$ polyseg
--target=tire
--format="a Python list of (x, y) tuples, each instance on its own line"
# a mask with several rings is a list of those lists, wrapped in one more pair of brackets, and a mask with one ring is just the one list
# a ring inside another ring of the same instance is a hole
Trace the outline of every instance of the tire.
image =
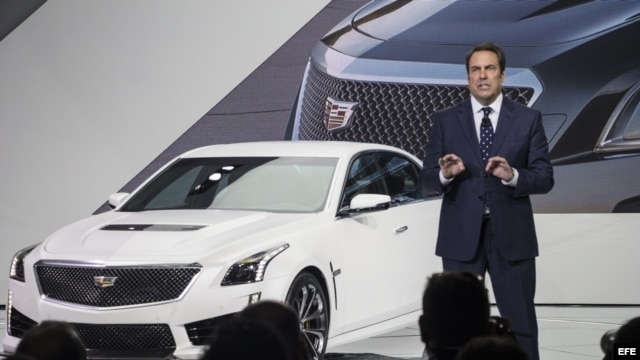
[(289, 290), (285, 300), (287, 304), (293, 307), (296, 311), (300, 320), (300, 324), (308, 354), (310, 359), (317, 360), (323, 360), (326, 348), (329, 328), (329, 310), (325, 292), (319, 281), (311, 273), (303, 272), (296, 276)]

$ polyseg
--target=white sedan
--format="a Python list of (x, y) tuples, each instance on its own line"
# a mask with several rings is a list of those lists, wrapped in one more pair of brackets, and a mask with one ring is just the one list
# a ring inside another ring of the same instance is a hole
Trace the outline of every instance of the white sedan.
[(215, 145), (192, 150), (171, 161), (131, 194), (117, 193), (108, 199), (113, 210), (95, 215), (62, 228), (41, 243), (18, 252), (12, 261), (7, 309), (7, 335), (2, 342), (5, 352), (13, 352), (25, 331), (46, 318), (72, 322), (93, 357), (156, 357), (199, 358), (212, 328), (241, 311), (247, 305), (265, 298), (290, 303), (299, 313), (301, 324), (313, 358), (322, 358), (327, 348), (416, 323), (421, 307), (421, 297), (428, 275), (441, 270), (441, 263), (434, 253), (441, 199), (425, 197), (419, 186), (420, 161), (405, 151), (385, 145), (341, 142), (300, 142), (285, 141)]

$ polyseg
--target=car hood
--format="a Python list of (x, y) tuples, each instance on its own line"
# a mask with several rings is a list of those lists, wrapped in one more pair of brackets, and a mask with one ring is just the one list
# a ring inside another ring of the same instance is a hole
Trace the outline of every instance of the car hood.
[[(249, 251), (253, 247), (262, 250), (259, 246), (268, 246), (265, 240), (269, 233), (280, 234), (281, 228), (310, 217), (317, 216), (316, 214), (289, 214), (245, 211), (197, 210), (171, 210), (167, 211), (123, 212), (110, 212), (93, 216), (70, 225), (58, 231), (44, 242), (44, 251), (57, 258), (65, 254), (71, 256), (79, 253), (85, 259), (89, 258), (93, 261), (107, 261), (119, 258), (125, 260), (129, 258), (146, 259), (174, 257), (182, 259), (178, 261), (195, 261), (209, 254), (227, 249), (241, 248)], [(255, 239), (259, 239), (261, 243), (256, 243)]]
[(398, 0), (394, 1), (372, 1), (338, 24), (319, 43), (321, 53), (321, 44), (347, 56), (364, 59), (459, 64), (471, 47), (486, 41), (492, 41), (508, 49), (510, 66), (527, 67), (544, 61), (604, 34), (638, 21), (640, 14), (640, 2), (636, 1), (425, 1)]
[(640, 7), (639, 2), (559, 1), (508, 1), (504, 2), (470, 1), (402, 1), (371, 2), (353, 17), (353, 26), (360, 32), (380, 40), (410, 43), (424, 43), (444, 45), (475, 45), (488, 39), (504, 46), (538, 46), (559, 44), (588, 37), (637, 18)]

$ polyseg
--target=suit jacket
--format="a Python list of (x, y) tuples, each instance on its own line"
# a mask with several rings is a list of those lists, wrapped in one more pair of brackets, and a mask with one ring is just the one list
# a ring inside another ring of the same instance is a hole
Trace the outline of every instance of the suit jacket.
[[(489, 198), (492, 227), (494, 231), (494, 239), (502, 256), (511, 261), (532, 258), (539, 254), (530, 195), (550, 192), (554, 184), (553, 171), (550, 161), (547, 141), (542, 124), (541, 113), (504, 97), (492, 146), (490, 156), (502, 156), (520, 173), (516, 188), (504, 185), (500, 179), (484, 172), (485, 166), (482, 162), (470, 99), (435, 114), (425, 151), (422, 174), (422, 184), (427, 193), (443, 195), (436, 252), (438, 256), (460, 261), (469, 261), (475, 254), (479, 243), (484, 209), (484, 195)], [(440, 181), (438, 159), (449, 153), (458, 155), (465, 164), (465, 171), (457, 176), (444, 188)]]

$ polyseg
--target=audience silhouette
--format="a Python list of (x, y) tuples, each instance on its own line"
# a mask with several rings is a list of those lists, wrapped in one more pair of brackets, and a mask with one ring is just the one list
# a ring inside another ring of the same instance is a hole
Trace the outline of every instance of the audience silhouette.
[(490, 316), (490, 305), (487, 291), (482, 280), (477, 276), (467, 272), (443, 272), (436, 273), (429, 277), (423, 296), (422, 302), (423, 312), (419, 319), (421, 339), (425, 346), (425, 354), (432, 360), (453, 360), (467, 343), (475, 337), (493, 335), (507, 338), (512, 341), (516, 340), (509, 321), (498, 316)]
[(200, 360), (292, 360), (286, 343), (279, 331), (273, 326), (261, 321), (237, 317), (228, 321), (216, 328), (208, 342), (208, 346)]
[(36, 360), (87, 360), (87, 354), (85, 346), (71, 325), (62, 321), (44, 321), (36, 326), (28, 330), (16, 348), (15, 358), (30, 358)]
[[(422, 298), (423, 313), (419, 319), (420, 334), (429, 360), (527, 360), (527, 355), (518, 345), (508, 320), (497, 316), (490, 316), (490, 307), (487, 290), (482, 280), (468, 272), (441, 272), (429, 277)], [(215, 329), (200, 360), (310, 360), (297, 314), (293, 308), (281, 302), (265, 300), (248, 306), (235, 317)], [(26, 332), (14, 354), (6, 356), (4, 360), (87, 360), (87, 352), (83, 343), (70, 324), (63, 321), (44, 321)], [(605, 355), (603, 360), (612, 360), (614, 356), (614, 346), (618, 344), (637, 345), (640, 341), (640, 316), (629, 320), (616, 331), (608, 331), (602, 336), (601, 347)]]
[(527, 355), (519, 346), (515, 337), (510, 337), (493, 335), (491, 336), (484, 336), (472, 338), (461, 350), (457, 357), (457, 360), (527, 360)]
[(482, 281), (475, 275), (464, 272), (444, 272), (434, 274), (429, 277), (422, 299), (423, 313), (419, 319), (421, 338), (425, 345), (425, 350), (430, 359), (446, 360), (454, 359), (465, 344), (473, 337), (487, 335), (488, 331), (490, 314), (490, 306), (487, 292)]
[(287, 345), (292, 359), (297, 360), (308, 360), (310, 357), (307, 351), (303, 334), (300, 327), (300, 321), (298, 316), (294, 309), (288, 305), (280, 302), (265, 300), (248, 306), (238, 314), (240, 318), (261, 321), (266, 323), (276, 328), (281, 334)]
[(611, 360), (616, 358), (614, 353), (615, 345), (619, 345), (636, 346), (640, 345), (640, 317), (636, 317), (629, 320), (625, 323), (616, 331), (608, 331), (602, 336), (601, 343), (601, 347), (604, 353), (604, 360)]

